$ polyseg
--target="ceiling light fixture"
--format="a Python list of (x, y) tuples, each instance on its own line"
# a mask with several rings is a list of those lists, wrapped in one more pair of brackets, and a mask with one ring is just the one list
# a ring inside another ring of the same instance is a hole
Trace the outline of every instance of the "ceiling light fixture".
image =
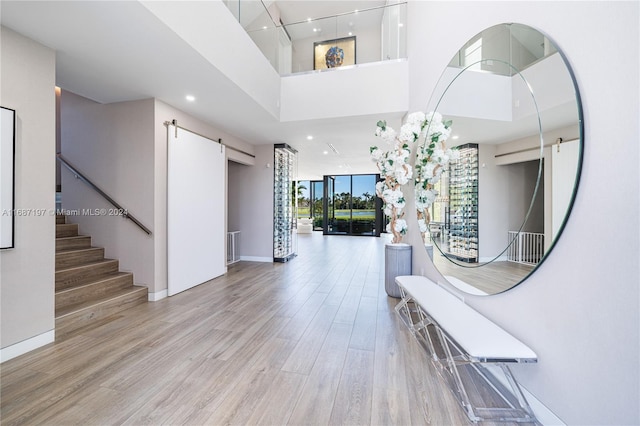
[(312, 135), (308, 135), (307, 138), (307, 140), (312, 140), (313, 138), (313, 136)]
[(323, 153), (323, 155), (327, 155), (328, 153), (328, 151), (324, 150)]
[(454, 135), (453, 134), (452, 139), (455, 140), (459, 139), (459, 136), (458, 135)]
[(186, 95), (186, 97), (185, 97), (187, 101), (191, 102), (195, 101), (195, 96), (191, 95)]

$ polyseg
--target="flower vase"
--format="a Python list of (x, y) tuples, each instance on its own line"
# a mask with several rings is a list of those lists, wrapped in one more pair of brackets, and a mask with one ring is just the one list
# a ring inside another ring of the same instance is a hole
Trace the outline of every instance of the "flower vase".
[(400, 290), (395, 281), (396, 276), (408, 275), (412, 275), (412, 246), (405, 243), (389, 243), (385, 245), (385, 290), (388, 295), (395, 298), (401, 298)]

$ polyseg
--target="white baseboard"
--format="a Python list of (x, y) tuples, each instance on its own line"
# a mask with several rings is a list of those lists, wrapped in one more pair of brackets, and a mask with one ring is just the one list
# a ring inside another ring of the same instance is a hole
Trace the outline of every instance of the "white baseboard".
[[(566, 424), (560, 419), (547, 407), (524, 387), (519, 382), (518, 384), (524, 396), (529, 404), (539, 423), (545, 426), (566, 426)], [(508, 389), (511, 389), (504, 374), (500, 368), (496, 366), (485, 366), (486, 370), (490, 372), (495, 377)]]
[(520, 385), (520, 387), (531, 408), (536, 416), (538, 422), (545, 426), (566, 426), (566, 424), (561, 420), (550, 410), (540, 401), (525, 388)]
[(263, 262), (268, 263), (272, 263), (274, 258), (270, 257), (266, 257), (246, 256), (240, 256), (240, 260), (243, 261)]
[(153, 302), (158, 301), (160, 300), (168, 297), (168, 291), (169, 290), (165, 289), (158, 292), (149, 292), (148, 295), (148, 301)]
[(480, 263), (484, 263), (493, 261), (495, 260), (496, 261), (503, 262), (508, 261), (508, 257), (507, 255), (503, 255), (497, 258), (493, 257), (481, 257), (478, 259)]
[(4, 362), (21, 355), (46, 345), (55, 341), (55, 330), (51, 330), (10, 346), (0, 349), (0, 363)]

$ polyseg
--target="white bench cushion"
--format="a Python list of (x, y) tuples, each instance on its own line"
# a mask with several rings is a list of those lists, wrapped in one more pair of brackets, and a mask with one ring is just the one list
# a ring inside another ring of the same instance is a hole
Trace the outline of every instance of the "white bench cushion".
[(396, 281), (424, 310), (448, 336), (456, 342), (472, 359), (482, 362), (500, 361), (537, 362), (537, 356), (534, 351), (487, 318), (466, 304), (460, 299), (427, 278), (422, 276), (398, 276)]

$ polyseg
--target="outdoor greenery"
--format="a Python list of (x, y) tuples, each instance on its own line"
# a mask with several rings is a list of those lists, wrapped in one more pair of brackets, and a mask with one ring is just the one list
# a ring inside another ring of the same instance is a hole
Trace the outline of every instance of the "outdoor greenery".
[[(334, 194), (328, 201), (328, 225), (330, 232), (337, 233), (366, 234), (374, 232), (376, 217), (376, 206), (377, 200), (373, 189), (370, 193), (366, 191), (357, 195), (347, 191)], [(315, 229), (323, 228), (323, 199), (307, 187), (313, 186), (314, 182), (302, 181), (291, 187), (293, 192), (295, 191), (297, 202), (297, 218), (304, 218), (313, 217), (314, 221), (313, 225)]]
[[(375, 194), (371, 194), (367, 192), (363, 193), (362, 196), (351, 196), (351, 194), (347, 192), (342, 192), (344, 193), (335, 194), (333, 200), (333, 206), (336, 211), (341, 210), (348, 210), (351, 206), (355, 212), (355, 210), (375, 210)], [(298, 208), (299, 216), (304, 210), (308, 215), (310, 206), (310, 202), (309, 198), (302, 196), (300, 192), (298, 195)], [(322, 211), (322, 199), (317, 199), (313, 201), (314, 207), (314, 211)], [(350, 201), (352, 204), (350, 207)]]

